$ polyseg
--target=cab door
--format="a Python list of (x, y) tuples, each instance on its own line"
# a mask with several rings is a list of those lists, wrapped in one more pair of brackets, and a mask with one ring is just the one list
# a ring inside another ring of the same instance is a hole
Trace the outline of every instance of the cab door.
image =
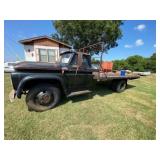
[(91, 85), (92, 87), (93, 77), (92, 72), (91, 65), (89, 61), (90, 60), (90, 56), (88, 55), (84, 55), (83, 53), (82, 58), (82, 64), (78, 69), (76, 75), (76, 80), (78, 81), (79, 87), (81, 90), (86, 90), (90, 89)]
[[(89, 60), (90, 57), (86, 55), (80, 54), (81, 55), (75, 54), (75, 58), (74, 56), (73, 59), (70, 65), (71, 66), (71, 70), (72, 70), (74, 74), (74, 78), (72, 83), (73, 85), (72, 87), (73, 91), (79, 91), (86, 90), (90, 89), (91, 83), (92, 85), (93, 78), (91, 66)], [(78, 64), (78, 58), (80, 62), (80, 60), (82, 60), (81, 64)]]

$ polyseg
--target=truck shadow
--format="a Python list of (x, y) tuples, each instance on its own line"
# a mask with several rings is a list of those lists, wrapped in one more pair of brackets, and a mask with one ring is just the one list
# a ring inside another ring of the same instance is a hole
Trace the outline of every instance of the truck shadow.
[[(91, 93), (80, 95), (74, 97), (68, 98), (63, 98), (63, 99), (60, 104), (61, 105), (62, 105), (70, 101), (72, 101), (72, 103), (74, 103), (87, 100), (90, 99), (91, 99), (95, 96), (97, 95), (102, 97), (108, 95), (115, 93), (115, 92), (110, 89), (108, 85), (97, 84), (95, 87), (96, 88), (93, 88)], [(136, 87), (136, 86), (128, 84), (126, 90), (131, 89), (135, 87)]]

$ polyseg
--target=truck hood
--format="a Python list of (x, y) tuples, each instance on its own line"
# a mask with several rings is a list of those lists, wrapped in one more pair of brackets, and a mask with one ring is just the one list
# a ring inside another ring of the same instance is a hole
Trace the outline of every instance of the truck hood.
[(17, 70), (61, 70), (62, 67), (61, 67), (59, 63), (53, 63), (39, 62), (31, 62), (23, 61), (25, 62), (21, 62), (16, 65), (15, 65), (14, 69)]

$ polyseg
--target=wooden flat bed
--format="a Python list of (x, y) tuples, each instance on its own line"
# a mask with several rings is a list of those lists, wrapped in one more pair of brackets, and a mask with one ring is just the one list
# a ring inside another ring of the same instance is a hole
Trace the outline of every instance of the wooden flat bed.
[(94, 72), (93, 75), (94, 75), (94, 79), (96, 79), (98, 81), (102, 81), (117, 80), (123, 80), (121, 79), (129, 80), (136, 79), (140, 78), (140, 76), (136, 74), (127, 74), (129, 75), (126, 74), (125, 76), (121, 76), (116, 74), (112, 72), (108, 73), (100, 72)]

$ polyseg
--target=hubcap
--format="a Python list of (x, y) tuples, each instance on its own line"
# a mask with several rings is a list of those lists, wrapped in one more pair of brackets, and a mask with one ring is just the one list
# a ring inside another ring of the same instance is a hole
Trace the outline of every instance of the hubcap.
[(37, 96), (38, 100), (40, 104), (44, 105), (48, 104), (51, 100), (51, 93), (47, 92), (40, 92)]

